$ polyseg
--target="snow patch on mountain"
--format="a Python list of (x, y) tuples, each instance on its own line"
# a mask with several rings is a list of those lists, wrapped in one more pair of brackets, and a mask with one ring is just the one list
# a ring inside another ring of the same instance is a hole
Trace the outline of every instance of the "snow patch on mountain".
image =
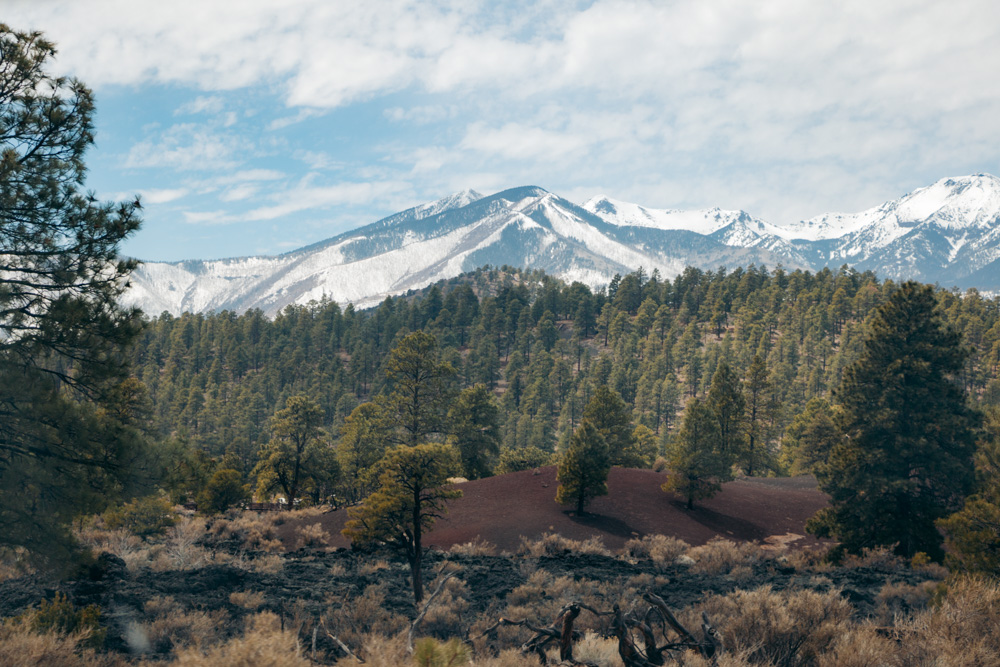
[(815, 270), (849, 264), (861, 270), (873, 269), (884, 277), (980, 287), (985, 291), (1000, 290), (1000, 179), (984, 174), (947, 179), (871, 209), (853, 214), (827, 214), (786, 226), (776, 226), (744, 212), (713, 209), (686, 211), (652, 209), (602, 196), (591, 199), (581, 207), (535, 186), (516, 187), (487, 197), (469, 190), (403, 211), (366, 226), (295, 251), (275, 256), (144, 264), (134, 273), (125, 302), (138, 305), (151, 315), (167, 312), (261, 309), (272, 316), (290, 303), (302, 304), (326, 298), (363, 307), (488, 263), (538, 268), (563, 279), (599, 287), (616, 274), (642, 267), (670, 279), (690, 264), (707, 269), (753, 263)]

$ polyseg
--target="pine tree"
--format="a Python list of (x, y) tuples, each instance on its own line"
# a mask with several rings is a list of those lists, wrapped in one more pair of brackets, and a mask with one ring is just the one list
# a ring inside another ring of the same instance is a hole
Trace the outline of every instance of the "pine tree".
[(620, 395), (606, 385), (597, 386), (581, 417), (599, 431), (608, 448), (611, 465), (627, 467), (643, 467), (643, 461), (635, 452), (634, 428), (631, 422), (630, 410)]
[(752, 476), (769, 463), (771, 456), (767, 446), (771, 414), (775, 408), (771, 399), (772, 394), (768, 370), (760, 354), (754, 356), (749, 367), (745, 384), (746, 446), (745, 454), (742, 458), (742, 465), (748, 476)]
[(719, 422), (720, 451), (732, 462), (746, 461), (746, 401), (743, 394), (740, 381), (727, 362), (722, 360), (713, 375), (708, 397), (708, 402), (715, 413)]
[(586, 504), (594, 497), (608, 494), (607, 479), (611, 466), (608, 445), (598, 429), (585, 419), (571, 437), (569, 447), (560, 460), (557, 472), (557, 478), (560, 483), (555, 499), (558, 504), (575, 503), (577, 514), (582, 516)]
[(893, 293), (872, 317), (861, 355), (847, 370), (835, 395), (838, 427), (845, 437), (832, 448), (829, 463), (818, 470), (821, 489), (831, 495), (831, 507), (819, 512), (807, 525), (817, 535), (835, 537), (846, 551), (856, 553), (865, 548), (893, 545), (896, 552), (908, 558), (921, 551), (936, 559), (942, 558), (941, 539), (934, 522), (959, 508), (972, 483), (975, 415), (967, 406), (964, 392), (952, 379), (961, 369), (966, 356), (959, 334), (943, 327), (933, 288), (908, 281)]
[(443, 432), (443, 422), (450, 397), (449, 381), (456, 372), (449, 364), (440, 362), (437, 342), (435, 337), (420, 330), (403, 338), (391, 353), (386, 365), (386, 379), (389, 391), (386, 402), (387, 414), (398, 430), (398, 442), (414, 446), (423, 442), (428, 435)]
[(323, 412), (315, 401), (305, 396), (293, 396), (288, 399), (284, 408), (275, 413), (270, 422), (271, 439), (260, 452), (260, 461), (254, 470), (258, 480), (258, 495), (265, 496), (279, 490), (283, 493), (289, 506), (293, 506), (296, 499), (300, 497), (303, 484), (316, 475), (322, 475), (330, 461), (326, 451), (332, 449), (321, 427)]
[(708, 401), (696, 398), (688, 403), (680, 430), (669, 444), (666, 456), (670, 472), (668, 479), (661, 487), (664, 491), (675, 493), (685, 498), (689, 510), (693, 508), (694, 501), (712, 497), (721, 489), (721, 483), (731, 480), (732, 458), (723, 448), (718, 416)]
[(69, 553), (68, 523), (77, 513), (99, 511), (132, 482), (129, 461), (143, 444), (137, 433), (116, 425), (111, 413), (97, 414), (95, 408), (128, 373), (122, 349), (137, 336), (141, 323), (139, 311), (122, 308), (118, 302), (135, 262), (118, 258), (118, 245), (139, 227), (139, 202), (102, 203), (83, 190), (86, 150), (92, 145), (94, 104), (91, 92), (78, 80), (51, 76), (47, 71), (56, 49), (38, 33), (17, 32), (0, 23), (0, 254), (4, 258), (0, 279), (0, 402), (3, 406), (0, 445), (0, 509), (0, 545), (25, 546), (40, 560), (55, 560)]
[(478, 384), (461, 392), (448, 414), (448, 426), (452, 443), (460, 454), (464, 475), (470, 479), (476, 479), (490, 475), (499, 452), (500, 442), (500, 416), (499, 407), (496, 400), (485, 385)]
[(379, 464), (379, 490), (369, 496), (362, 506), (347, 510), (350, 517), (343, 532), (355, 544), (362, 546), (374, 543), (384, 544), (403, 553), (410, 565), (413, 594), (417, 604), (424, 598), (421, 567), (423, 555), (423, 536), (446, 511), (445, 501), (462, 496), (462, 492), (451, 487), (447, 480), (458, 471), (458, 459), (453, 447), (442, 443), (426, 443), (415, 446), (400, 445), (388, 451)]

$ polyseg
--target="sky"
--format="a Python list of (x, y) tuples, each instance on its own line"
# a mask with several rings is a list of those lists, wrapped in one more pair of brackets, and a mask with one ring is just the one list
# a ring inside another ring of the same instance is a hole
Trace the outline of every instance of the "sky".
[(993, 0), (845, 0), (837, 2), (790, 0), (572, 0), (492, 1), (319, 0), (3, 0), (3, 22), (17, 30), (41, 30), (59, 49), (50, 71), (77, 77), (93, 89), (97, 100), (96, 145), (89, 151), (87, 187), (103, 200), (142, 196), (145, 225), (122, 249), (139, 259), (169, 261), (283, 253), (467, 188), (488, 194), (519, 185), (536, 185), (580, 204), (599, 194), (657, 209), (738, 208), (780, 225), (832, 211), (858, 212), (944, 178), (982, 172), (1000, 175), (1000, 4)]

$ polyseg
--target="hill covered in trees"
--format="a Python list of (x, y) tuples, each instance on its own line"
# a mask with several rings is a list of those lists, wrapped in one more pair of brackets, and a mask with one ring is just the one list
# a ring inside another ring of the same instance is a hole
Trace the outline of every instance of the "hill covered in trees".
[[(436, 369), (433, 390), (420, 398), (420, 437), (439, 440), (461, 437), (460, 413), (449, 409), (464, 403), (478, 418), (493, 400), (500, 407), (484, 417), (501, 451), (465, 461), (467, 475), (475, 477), (548, 463), (553, 452), (566, 447), (597, 387), (608, 386), (623, 400), (644, 444), (633, 465), (650, 465), (677, 430), (680, 413), (691, 398), (707, 395), (720, 364), (727, 367), (746, 414), (745, 437), (751, 448), (739, 465), (748, 474), (782, 474), (811, 468), (809, 441), (830, 411), (826, 401), (860, 351), (865, 320), (898, 286), (849, 269), (815, 273), (757, 268), (709, 271), (690, 268), (671, 282), (639, 272), (616, 278), (606, 291), (594, 292), (580, 283), (565, 284), (542, 273), (487, 267), (363, 312), (330, 302), (288, 307), (271, 321), (259, 311), (159, 317), (151, 321), (131, 357), (153, 434), (171, 463), (174, 489), (196, 491), (217, 466), (238, 470), (244, 481), (259, 489), (259, 454), (275, 433), (273, 417), (292, 396), (304, 396), (317, 405), (316, 437), (341, 451), (339, 466), (358, 465), (343, 453), (344, 436), (357, 448), (372, 438), (405, 441), (398, 391), (402, 378), (388, 367), (400, 342), (413, 332), (427, 333), (420, 350), (408, 350)], [(961, 333), (970, 352), (957, 379), (977, 404), (1000, 403), (1000, 303), (972, 291), (962, 294), (938, 289), (935, 293), (945, 323)], [(316, 500), (335, 493), (350, 499), (365, 490), (344, 488), (334, 474), (302, 482)], [(482, 384), (478, 407), (468, 405), (475, 385)], [(488, 442), (467, 447), (482, 453)], [(369, 402), (380, 410), (355, 409)]]

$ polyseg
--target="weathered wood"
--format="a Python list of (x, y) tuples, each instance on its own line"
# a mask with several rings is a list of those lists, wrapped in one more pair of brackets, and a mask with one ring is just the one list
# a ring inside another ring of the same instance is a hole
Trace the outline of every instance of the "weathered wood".
[(333, 641), (349, 656), (355, 659), (359, 663), (364, 665), (365, 661), (357, 655), (343, 642), (336, 636), (329, 632), (325, 625), (325, 621), (321, 618), (320, 623), (323, 628), (325, 634)]
[(456, 575), (452, 572), (446, 575), (441, 579), (436, 588), (431, 595), (426, 601), (409, 627), (407, 635), (407, 644), (408, 652), (412, 654), (414, 650), (413, 643), (413, 636), (416, 629), (425, 616), (428, 610), (438, 596), (442, 591), (447, 581)]

